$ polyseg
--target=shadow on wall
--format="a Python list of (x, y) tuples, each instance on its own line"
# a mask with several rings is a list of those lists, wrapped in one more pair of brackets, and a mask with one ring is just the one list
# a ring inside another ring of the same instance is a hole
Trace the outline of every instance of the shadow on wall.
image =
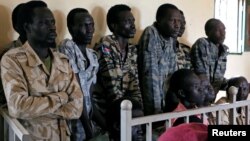
[(139, 9), (135, 7), (131, 7), (131, 11), (135, 19), (135, 24), (136, 32), (135, 36), (132, 40), (133, 45), (134, 44), (138, 44), (138, 42), (143, 31), (143, 28), (142, 30), (140, 26), (141, 24), (140, 23), (141, 19), (140, 10)]
[(62, 41), (65, 37), (66, 31), (64, 30), (67, 30), (66, 17), (61, 11), (57, 10), (53, 11), (53, 13), (56, 21), (56, 25), (57, 37), (56, 42), (58, 43)]
[(94, 20), (95, 24), (95, 30), (91, 45), (91, 48), (93, 48), (96, 43), (99, 42), (100, 38), (102, 38), (105, 34), (107, 29), (106, 18), (106, 11), (102, 8), (100, 7), (96, 7), (92, 10), (91, 14)]
[(13, 38), (14, 34), (11, 21), (11, 11), (4, 6), (2, 5), (0, 5), (0, 17), (1, 21), (0, 26), (0, 52), (2, 52), (3, 47), (12, 41), (11, 39)]

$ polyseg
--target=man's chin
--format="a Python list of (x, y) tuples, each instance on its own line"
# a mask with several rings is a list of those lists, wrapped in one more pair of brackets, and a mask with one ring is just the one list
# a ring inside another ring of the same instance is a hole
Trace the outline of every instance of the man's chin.
[(49, 46), (48, 47), (52, 48), (56, 48), (56, 42), (50, 42), (46, 44)]

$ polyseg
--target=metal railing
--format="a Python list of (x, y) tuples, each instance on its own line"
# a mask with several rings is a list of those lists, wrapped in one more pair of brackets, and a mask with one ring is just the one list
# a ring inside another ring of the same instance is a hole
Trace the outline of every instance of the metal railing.
[(7, 108), (1, 108), (0, 106), (0, 141), (29, 141), (31, 140), (30, 135), (28, 132), (21, 124), (18, 120), (9, 116), (8, 113)]
[(216, 124), (219, 125), (221, 121), (220, 119), (222, 110), (230, 110), (229, 115), (229, 123), (235, 125), (236, 123), (236, 108), (241, 107), (245, 107), (245, 116), (246, 114), (245, 123), (249, 125), (249, 120), (250, 100), (242, 101), (237, 101), (236, 103), (236, 95), (238, 91), (239, 90), (235, 87), (230, 87), (229, 91), (230, 97), (230, 103), (215, 105), (207, 107), (194, 109), (190, 109), (186, 111), (176, 112), (165, 113), (154, 115), (135, 118), (132, 118), (132, 105), (130, 101), (126, 100), (124, 100), (121, 104), (121, 141), (131, 141), (131, 134), (132, 126), (139, 125), (146, 125), (146, 141), (151, 141), (152, 139), (152, 123), (159, 121), (165, 121), (168, 123), (165, 128), (168, 128), (172, 126), (171, 121), (171, 119), (174, 119), (182, 117), (186, 117), (186, 121), (188, 124), (189, 120), (189, 116), (196, 115), (203, 115), (200, 117), (203, 117), (203, 122), (204, 120), (205, 114), (208, 113), (215, 112), (216, 114)]

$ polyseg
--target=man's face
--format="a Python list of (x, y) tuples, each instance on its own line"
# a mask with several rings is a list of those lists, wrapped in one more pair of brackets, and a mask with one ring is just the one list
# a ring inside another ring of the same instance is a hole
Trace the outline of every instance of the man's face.
[(72, 26), (72, 36), (73, 40), (78, 42), (79, 43), (86, 44), (90, 44), (92, 39), (95, 28), (94, 30), (94, 21), (92, 17), (89, 13), (76, 13), (74, 17), (74, 24)]
[[(55, 40), (57, 35), (56, 33), (55, 20), (53, 15), (51, 11), (47, 8), (37, 8), (32, 12), (34, 12), (33, 19), (32, 23), (28, 25), (28, 27), (27, 36), (28, 38), (29, 36), (33, 43), (34, 42), (41, 44), (47, 44), (49, 48), (50, 47), (55, 47), (56, 45)], [(29, 35), (28, 37), (28, 33)]]
[(238, 82), (238, 84), (236, 84), (236, 87), (238, 87), (238, 92), (236, 98), (237, 101), (244, 100), (246, 100), (248, 96), (249, 92), (249, 86), (247, 81), (243, 79), (239, 79)]
[(218, 22), (214, 24), (214, 26), (208, 34), (208, 38), (215, 44), (223, 44), (223, 43), (225, 39), (226, 32), (225, 31), (225, 27), (223, 23), (222, 22)]
[(114, 34), (115, 34), (124, 38), (133, 38), (136, 32), (134, 21), (135, 23), (135, 21), (134, 17), (130, 11), (123, 11), (119, 13), (119, 15), (118, 22), (114, 24)]
[(181, 24), (181, 22), (180, 11), (176, 9), (169, 9), (164, 12), (166, 12), (165, 15), (161, 21), (157, 21), (158, 23), (159, 29), (163, 37), (168, 37), (166, 38), (170, 37), (177, 38), (178, 36)]
[(201, 93), (201, 82), (199, 78), (199, 77), (194, 74), (191, 76), (190, 76), (188, 81), (187, 82), (186, 80), (187, 84), (185, 84), (185, 88), (184, 91), (186, 96), (186, 100), (190, 103), (192, 107), (195, 105), (203, 105), (205, 99), (205, 95)]

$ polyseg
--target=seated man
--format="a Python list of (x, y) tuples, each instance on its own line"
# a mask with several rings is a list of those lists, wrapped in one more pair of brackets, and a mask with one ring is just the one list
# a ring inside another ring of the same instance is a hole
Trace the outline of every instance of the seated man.
[[(201, 81), (197, 75), (191, 70), (187, 69), (182, 69), (178, 70), (171, 76), (170, 81), (170, 86), (165, 98), (166, 106), (165, 108), (166, 112), (170, 112), (183, 111), (189, 109), (196, 108), (204, 105), (204, 101), (206, 97), (206, 96), (201, 90)], [(173, 125), (176, 120), (177, 119), (172, 119), (172, 123)], [(190, 119), (194, 119), (194, 121), (198, 121), (196, 119), (191, 117)], [(200, 118), (200, 114), (196, 116)]]
[[(23, 26), (20, 22), (20, 17), (22, 17), (21, 14), (22, 8), (24, 4), (25, 3), (20, 3), (22, 4), (18, 4), (14, 9), (12, 13), (12, 22), (13, 28), (19, 35), (18, 39), (13, 41), (7, 45), (1, 50), (3, 50), (0, 55), (0, 59), (1, 59), (3, 54), (7, 52), (9, 49), (21, 46), (25, 43), (27, 39), (24, 31)], [(0, 106), (6, 104), (6, 100), (4, 94), (3, 85), (2, 87), (2, 82), (0, 79)]]
[[(230, 86), (234, 86), (238, 88), (238, 92), (236, 96), (236, 101), (239, 101), (246, 100), (249, 94), (249, 92), (248, 81), (243, 77), (237, 77), (229, 79), (228, 84), (228, 89)], [(246, 125), (245, 122), (245, 108), (241, 108), (241, 107), (236, 109), (237, 114), (236, 115), (236, 123), (239, 125)], [(218, 120), (221, 120), (221, 124), (226, 125), (230, 124), (229, 123), (229, 110), (223, 110), (221, 114), (221, 119)], [(227, 88), (227, 96), (225, 97), (220, 98), (216, 103), (217, 104), (227, 103), (231, 102), (229, 100), (230, 96)], [(214, 112), (213, 116), (214, 118), (216, 114)], [(215, 124), (215, 121), (214, 122)]]
[(9, 113), (11, 117), (17, 118), (30, 134), (31, 134), (32, 140), (61, 141), (70, 141), (70, 133), (65, 119), (75, 119), (79, 118), (82, 112), (83, 96), (80, 87), (72, 70), (71, 69), (66, 56), (58, 52), (55, 47), (56, 45), (55, 41), (56, 35), (55, 19), (51, 11), (43, 1), (30, 1), (25, 4), (24, 11), (25, 18), (23, 18), (25, 32), (27, 36), (27, 41), (23, 46), (10, 50), (3, 55), (1, 62), (1, 76)]
[[(143, 112), (141, 104), (133, 99), (125, 97), (123, 97), (112, 102), (110, 106), (107, 110), (107, 122), (108, 130), (110, 141), (120, 141), (120, 132), (121, 134), (120, 125), (121, 120), (120, 122), (121, 117), (120, 114), (121, 104), (123, 100), (127, 100), (131, 101), (132, 105), (132, 117), (134, 118), (143, 116)], [(138, 126), (133, 126), (132, 129), (132, 141), (144, 141), (143, 132), (142, 128), (139, 124)]]
[(191, 49), (191, 62), (194, 69), (195, 73), (199, 75), (203, 75), (207, 77), (212, 85), (216, 94), (217, 94), (219, 90), (224, 89), (225, 91), (226, 81), (226, 80), (224, 76), (226, 69), (227, 58), (228, 52), (228, 48), (227, 46), (223, 44), (225, 37), (226, 34), (224, 25), (220, 20), (216, 19), (210, 19), (206, 22), (205, 26), (205, 30), (207, 37), (208, 38), (199, 38), (194, 44)]

